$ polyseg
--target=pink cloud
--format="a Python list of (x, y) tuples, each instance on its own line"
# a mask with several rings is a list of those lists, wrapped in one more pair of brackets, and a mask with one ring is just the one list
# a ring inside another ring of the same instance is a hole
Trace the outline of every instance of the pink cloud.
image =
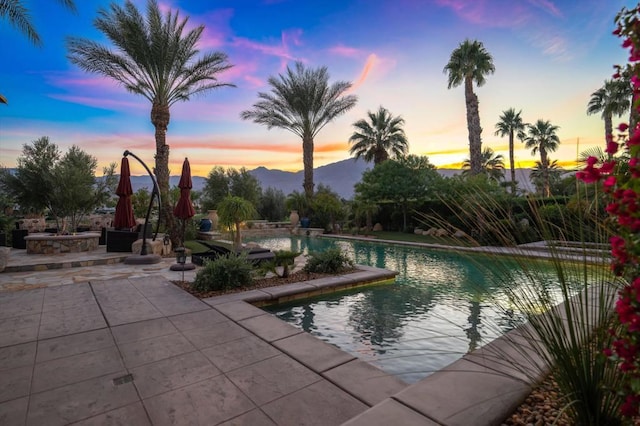
[(562, 12), (556, 7), (554, 3), (548, 0), (527, 0), (533, 5), (541, 9), (554, 16), (559, 17), (563, 16)]
[(332, 47), (328, 49), (329, 52), (336, 55), (351, 58), (359, 57), (364, 53), (360, 50), (352, 47), (345, 46), (340, 44)]
[(367, 58), (360, 74), (351, 87), (350, 92), (354, 91), (361, 86), (374, 74), (378, 77), (394, 67), (396, 63), (394, 60), (381, 58), (372, 52)]
[(479, 25), (490, 27), (507, 28), (519, 26), (529, 18), (529, 13), (524, 7), (516, 2), (509, 0), (435, 0), (438, 5), (449, 8), (455, 12), (459, 17), (466, 21)]
[(85, 96), (70, 95), (54, 94), (50, 94), (49, 97), (56, 99), (87, 106), (109, 110), (121, 110), (122, 108), (141, 109), (149, 109), (149, 105), (146, 105), (143, 101), (138, 102), (108, 99), (99, 97)]

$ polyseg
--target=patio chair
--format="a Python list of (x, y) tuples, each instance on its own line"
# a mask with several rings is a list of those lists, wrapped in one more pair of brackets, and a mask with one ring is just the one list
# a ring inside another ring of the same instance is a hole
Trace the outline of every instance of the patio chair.
[(274, 260), (275, 254), (268, 249), (264, 248), (247, 248), (235, 251), (233, 251), (226, 247), (214, 244), (208, 241), (198, 240), (197, 242), (206, 247), (209, 250), (202, 252), (192, 253), (191, 258), (192, 263), (202, 266), (205, 260), (211, 260), (233, 253), (239, 254), (246, 253), (248, 261), (255, 265), (259, 264), (263, 262), (268, 262)]

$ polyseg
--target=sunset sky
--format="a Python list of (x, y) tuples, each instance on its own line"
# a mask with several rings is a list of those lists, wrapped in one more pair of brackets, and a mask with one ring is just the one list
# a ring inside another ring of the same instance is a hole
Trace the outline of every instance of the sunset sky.
[[(332, 80), (350, 80), (359, 103), (350, 111), (325, 127), (315, 140), (315, 167), (348, 158), (348, 138), (353, 132), (353, 123), (381, 105), (404, 118), (411, 154), (425, 155), (439, 167), (457, 167), (469, 156), (463, 87), (447, 90), (447, 76), (442, 72), (452, 51), (466, 38), (481, 40), (493, 57), (496, 70), (476, 92), (479, 96), (483, 143), (507, 157), (507, 140), (493, 135), (500, 112), (514, 106), (528, 123), (543, 118), (560, 127), (561, 148), (550, 156), (569, 166), (580, 151), (603, 144), (604, 127), (600, 116), (586, 116), (586, 106), (591, 94), (611, 76), (613, 64), (626, 62), (626, 53), (612, 34), (614, 17), (623, 6), (631, 7), (636, 2), (617, 0), (317, 0), (235, 0), (201, 1), (171, 0), (159, 2), (162, 8), (178, 9), (191, 25), (205, 25), (201, 51), (225, 51), (234, 67), (220, 76), (221, 81), (236, 84), (173, 106), (167, 141), (171, 148), (170, 161), (171, 174), (179, 174), (184, 156), (189, 158), (193, 175), (206, 176), (213, 166), (281, 169), (294, 171), (302, 169), (301, 140), (292, 133), (240, 120), (240, 112), (251, 107), (260, 91), (270, 91), (265, 81), (298, 60), (310, 67), (327, 66)], [(77, 0), (78, 14), (73, 14), (55, 1), (24, 1), (32, 10), (33, 21), (45, 44), (37, 48), (5, 21), (0, 21), (2, 64), (0, 68), (0, 91), (10, 103), (0, 106), (0, 166), (14, 167), (23, 145), (46, 135), (64, 151), (74, 143), (98, 158), (100, 166), (119, 161), (124, 150), (129, 149), (152, 166), (155, 149), (154, 130), (149, 118), (150, 103), (143, 97), (130, 94), (111, 80), (82, 72), (66, 59), (65, 37), (79, 36), (106, 43), (104, 36), (92, 27), (98, 10), (109, 5), (107, 0)], [(518, 142), (516, 164), (527, 168), (535, 158)], [(132, 174), (143, 174), (143, 170), (133, 162)], [(134, 2), (145, 12), (146, 1), (138, 0)]]

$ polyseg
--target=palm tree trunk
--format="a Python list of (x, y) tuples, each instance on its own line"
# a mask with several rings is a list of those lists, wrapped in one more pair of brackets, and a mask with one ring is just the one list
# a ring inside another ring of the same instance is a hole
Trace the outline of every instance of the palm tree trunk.
[(477, 97), (473, 91), (473, 85), (471, 77), (467, 77), (465, 80), (465, 96), (469, 144), (470, 158), (470, 171), (472, 175), (478, 174), (482, 172), (481, 141), (481, 131), (478, 105), (478, 101)]
[(548, 161), (547, 154), (545, 149), (541, 147), (539, 150), (540, 152), (542, 170), (543, 174), (544, 186), (544, 197), (550, 197), (551, 194), (550, 189), (550, 185), (549, 174), (548, 165), (549, 167)]
[(611, 113), (604, 115), (605, 133), (605, 141), (608, 141), (613, 135), (612, 119), (612, 115)]
[(313, 176), (313, 158), (314, 144), (313, 137), (304, 135), (303, 140), (303, 156), (304, 176), (303, 187), (306, 194), (309, 199), (313, 196), (314, 189)]
[(511, 184), (511, 188), (512, 196), (516, 194), (517, 187), (515, 177), (515, 173), (514, 150), (514, 132), (515, 131), (511, 130), (509, 136), (509, 158), (510, 164)]
[(161, 218), (158, 220), (163, 220), (167, 231), (174, 247), (179, 246), (180, 242), (179, 232), (175, 223), (169, 196), (169, 170), (168, 166), (169, 160), (169, 147), (166, 143), (166, 133), (170, 119), (170, 113), (169, 106), (154, 102), (151, 111), (151, 121), (154, 126), (155, 130), (156, 152), (154, 173), (158, 183), (162, 203), (161, 210)]
[(240, 250), (242, 247), (241, 226), (241, 222), (237, 222), (235, 223), (236, 231), (234, 240), (234, 245), (236, 250)]

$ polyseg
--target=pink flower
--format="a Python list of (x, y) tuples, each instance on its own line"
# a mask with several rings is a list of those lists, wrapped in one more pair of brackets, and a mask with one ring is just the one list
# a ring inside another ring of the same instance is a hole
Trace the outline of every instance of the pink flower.
[(619, 127), (618, 125), (618, 129), (620, 132), (624, 132), (630, 127), (625, 123), (620, 123)]

